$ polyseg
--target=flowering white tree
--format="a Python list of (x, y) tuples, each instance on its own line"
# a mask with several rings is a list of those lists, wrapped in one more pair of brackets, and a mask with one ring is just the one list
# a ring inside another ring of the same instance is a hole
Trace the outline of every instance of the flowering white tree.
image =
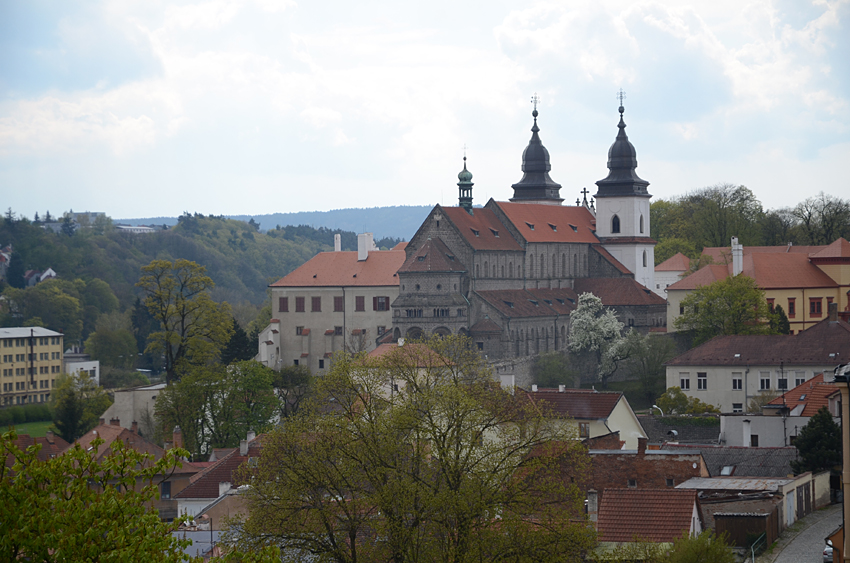
[(588, 356), (595, 361), (597, 379), (606, 387), (608, 378), (614, 374), (620, 362), (628, 358), (630, 350), (627, 340), (622, 334), (623, 324), (617, 319), (613, 310), (604, 308), (600, 298), (590, 293), (579, 295), (578, 306), (570, 315), (569, 350), (576, 355)]

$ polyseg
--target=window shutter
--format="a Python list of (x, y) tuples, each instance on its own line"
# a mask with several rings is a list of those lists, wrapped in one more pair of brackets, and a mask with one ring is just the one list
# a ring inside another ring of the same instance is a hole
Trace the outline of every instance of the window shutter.
[(377, 311), (378, 307), (378, 297), (373, 297), (373, 311)]

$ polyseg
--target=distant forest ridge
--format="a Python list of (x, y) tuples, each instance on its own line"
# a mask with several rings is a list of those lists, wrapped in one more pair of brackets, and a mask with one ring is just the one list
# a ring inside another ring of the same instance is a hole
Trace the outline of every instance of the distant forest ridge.
[[(335, 230), (351, 231), (355, 233), (372, 232), (376, 239), (391, 237), (409, 240), (423, 221), (433, 206), (389, 206), (385, 207), (339, 209), (336, 210), (286, 213), (277, 213), (261, 215), (224, 215), (228, 218), (247, 222), (252, 219), (259, 224), (262, 231), (268, 231), (277, 227), (307, 225), (318, 229), (322, 227)], [(134, 225), (177, 225), (177, 217), (151, 217), (153, 218), (113, 219), (118, 223)]]

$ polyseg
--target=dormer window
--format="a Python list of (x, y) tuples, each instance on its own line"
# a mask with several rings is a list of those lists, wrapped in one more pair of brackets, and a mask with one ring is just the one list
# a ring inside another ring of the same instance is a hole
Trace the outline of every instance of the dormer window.
[(425, 260), (426, 256), (427, 255), (421, 255), (423, 256), (418, 256), (417, 259), (419, 262), (423, 262)]
[(553, 232), (557, 232), (557, 228), (556, 225), (550, 223), (548, 224), (553, 231)]
[(538, 301), (534, 300), (528, 300), (535, 306), (539, 306), (539, 305)]
[(571, 224), (569, 225), (573, 231), (577, 233), (577, 230), (578, 232), (577, 226)]
[(470, 228), (470, 229), (476, 237), (479, 237), (479, 231), (475, 229)]
[(513, 302), (506, 301), (502, 301), (510, 308), (514, 308), (514, 306)]
[(555, 299), (560, 303), (558, 304), (565, 305), (565, 300), (559, 298)]
[(535, 229), (534, 224), (527, 222), (526, 221), (527, 226), (533, 231)]
[(499, 231), (494, 229), (490, 228), (491, 231), (494, 236), (494, 237), (499, 238)]

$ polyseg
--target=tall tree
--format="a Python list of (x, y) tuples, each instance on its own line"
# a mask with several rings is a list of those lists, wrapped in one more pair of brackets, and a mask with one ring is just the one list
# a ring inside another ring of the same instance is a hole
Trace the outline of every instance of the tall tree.
[(684, 313), (674, 320), (674, 326), (679, 330), (694, 330), (696, 345), (717, 336), (743, 334), (775, 334), (776, 314), (770, 311), (762, 289), (758, 287), (753, 279), (747, 276), (740, 274), (699, 287), (682, 300), (681, 305), (684, 309)]
[(758, 224), (763, 213), (762, 206), (751, 190), (743, 186), (724, 183), (694, 191), (685, 196), (681, 199), (690, 230), (700, 246), (728, 246), (732, 236), (737, 236), (744, 245), (760, 244)]
[(310, 554), (322, 560), (339, 562), (492, 561), (581, 561), (595, 540), (581, 507), (582, 496), (575, 484), (562, 481), (558, 461), (586, 467), (586, 454), (562, 422), (545, 417), (530, 404), (492, 385), (491, 374), (466, 340), (452, 337), (400, 347), (384, 359), (371, 363), (361, 356), (338, 355), (330, 372), (317, 382), (315, 401), (265, 438), (257, 468), (245, 468), (244, 478), (252, 477), (252, 487), (245, 492), (250, 514), (239, 526), (242, 543), (247, 547), (272, 544), (290, 551), (294, 556)]
[(841, 199), (821, 192), (815, 196), (808, 198), (796, 206), (791, 213), (799, 221), (805, 244), (820, 245), (830, 244), (840, 237), (850, 237), (850, 201)]
[(98, 448), (104, 441), (97, 438), (89, 452), (76, 445), (62, 455), (42, 461), (38, 459), (38, 445), (22, 450), (15, 445), (15, 432), (6, 432), (0, 442), (0, 457), (12, 461), (12, 465), (0, 464), (0, 518), (4, 528), (0, 535), (0, 559), (7, 561), (28, 561), (50, 563), (93, 561), (116, 563), (139, 561), (160, 561), (168, 563), (192, 560), (181, 549), (192, 543), (173, 534), (182, 521), (164, 523), (150, 503), (159, 493), (154, 479), (179, 467), (180, 450), (173, 450), (154, 463), (149, 455), (137, 452), (117, 441), (103, 460), (97, 460)]
[(620, 362), (628, 358), (629, 351), (622, 333), (624, 325), (617, 319), (613, 310), (604, 308), (600, 298), (590, 293), (584, 293), (579, 298), (576, 309), (570, 314), (569, 350), (575, 355), (589, 357), (595, 373), (595, 378), (602, 383), (603, 387), (607, 387), (607, 379), (617, 371)]
[(53, 413), (53, 424), (60, 436), (68, 442), (72, 442), (96, 426), (101, 415), (110, 405), (112, 401), (104, 391), (102, 387), (98, 386), (90, 376), (78, 372), (73, 374), (60, 376), (57, 381), (57, 386), (51, 393), (51, 405)]
[(251, 340), (245, 331), (233, 317), (232, 324), (232, 333), (227, 343), (221, 351), (221, 362), (226, 365), (234, 362), (252, 360), (257, 354), (257, 340)]
[(820, 408), (804, 427), (800, 431), (794, 442), (798, 452), (799, 458), (791, 461), (791, 466), (796, 475), (807, 471), (818, 472), (826, 470), (834, 470), (841, 465), (842, 433), (840, 426), (836, 424), (827, 407), (825, 406)]
[(301, 406), (308, 395), (313, 378), (311, 373), (308, 367), (304, 365), (294, 365), (290, 366), (285, 366), (275, 372), (274, 381), (275, 390), (280, 400), (280, 414), (281, 418), (287, 418), (295, 414)]
[(179, 259), (172, 262), (165, 260), (155, 260), (142, 268), (143, 275), (137, 285), (143, 289), (146, 295), (145, 304), (151, 314), (160, 324), (160, 330), (149, 335), (148, 350), (164, 353), (167, 382), (171, 383), (179, 378), (190, 365), (201, 365), (218, 356), (220, 350), (230, 338), (232, 323), (228, 304), (216, 304), (210, 296), (210, 291), (215, 285), (211, 278), (205, 274), (205, 268), (189, 260)]
[(25, 326), (29, 326), (29, 319), (39, 318), (47, 328), (58, 331), (62, 331), (65, 335), (65, 342), (69, 344), (77, 342), (82, 337), (83, 323), (83, 313), (78, 285), (71, 281), (58, 279), (49, 279), (30, 288), (23, 289), (7, 288), (3, 294), (11, 301), (12, 307)]
[(638, 381), (644, 398), (649, 404), (660, 394), (664, 391), (666, 369), (664, 364), (676, 355), (676, 347), (674, 341), (665, 336), (651, 333), (644, 336), (632, 328), (626, 336), (626, 341), (624, 346), (628, 348), (629, 357), (626, 367), (630, 377)]

